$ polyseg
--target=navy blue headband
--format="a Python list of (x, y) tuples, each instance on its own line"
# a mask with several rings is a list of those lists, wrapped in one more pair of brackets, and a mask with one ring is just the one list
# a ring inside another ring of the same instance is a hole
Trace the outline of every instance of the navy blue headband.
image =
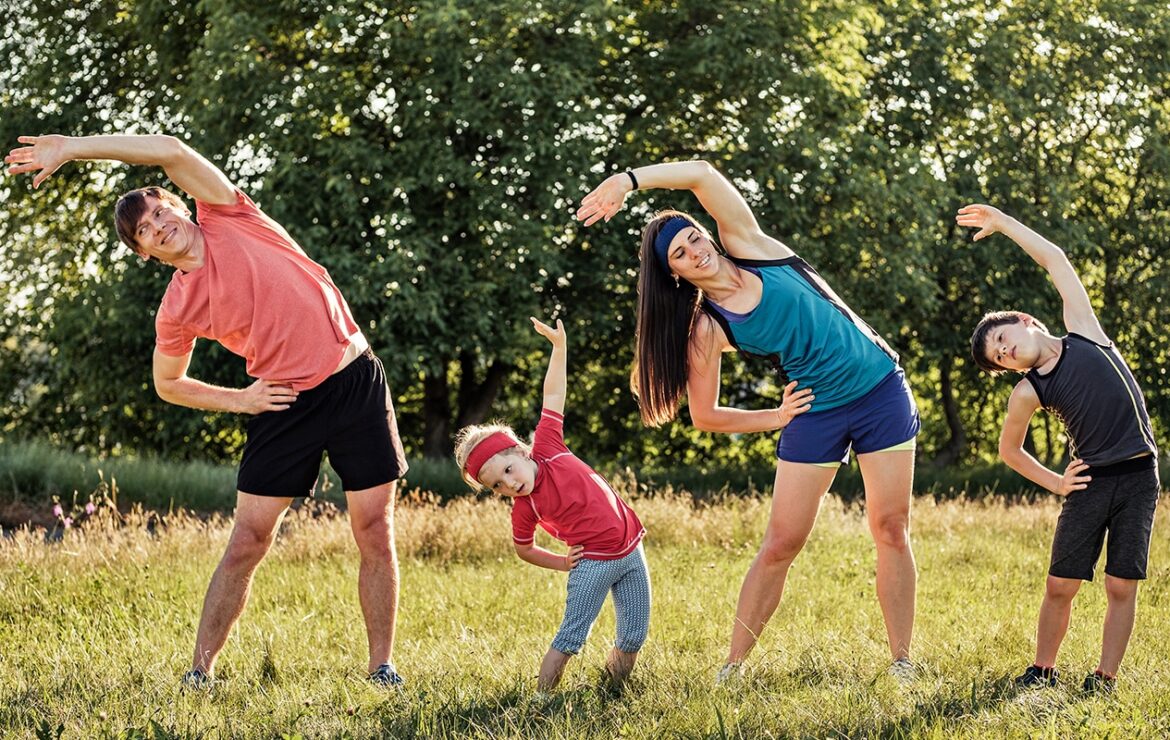
[(669, 273), (668, 250), (671, 243), (677, 234), (683, 229), (694, 226), (692, 222), (681, 216), (673, 216), (666, 221), (655, 237), (654, 250), (661, 266)]

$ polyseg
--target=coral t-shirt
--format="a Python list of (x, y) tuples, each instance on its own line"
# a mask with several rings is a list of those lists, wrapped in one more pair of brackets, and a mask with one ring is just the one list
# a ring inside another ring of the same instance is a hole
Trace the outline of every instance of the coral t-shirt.
[(287, 383), (297, 390), (306, 390), (319, 384), (336, 370), (350, 341), (360, 333), (349, 307), (325, 269), (310, 258), (281, 226), (262, 212), (248, 196), (237, 190), (236, 204), (218, 205), (197, 201), (197, 221), (205, 243), (204, 265), (187, 273), (176, 270), (156, 315), (156, 347), (167, 356), (182, 356), (192, 351), (197, 337), (215, 340), (247, 361), (247, 373), (254, 378)]
[(568, 450), (563, 441), (563, 416), (545, 408), (535, 432), (531, 456), (538, 466), (532, 493), (515, 498), (512, 511), (513, 540), (517, 544), (524, 545), (533, 543), (537, 524), (554, 537), (571, 546), (584, 545), (583, 557), (598, 560), (618, 559), (632, 553), (645, 534), (645, 530), (633, 510), (621, 500), (604, 479)]

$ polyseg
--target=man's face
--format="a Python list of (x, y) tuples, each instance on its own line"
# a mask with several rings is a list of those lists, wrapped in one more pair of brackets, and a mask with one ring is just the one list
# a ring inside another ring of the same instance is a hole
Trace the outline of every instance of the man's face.
[(135, 228), (134, 236), (137, 243), (137, 253), (145, 259), (153, 257), (166, 264), (173, 265), (175, 261), (190, 254), (198, 238), (198, 227), (190, 218), (189, 211), (168, 201), (148, 194), (143, 197), (147, 207)]

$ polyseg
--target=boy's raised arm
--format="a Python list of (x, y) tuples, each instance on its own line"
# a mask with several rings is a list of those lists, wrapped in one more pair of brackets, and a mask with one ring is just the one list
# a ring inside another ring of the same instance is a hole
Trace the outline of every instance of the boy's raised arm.
[(1047, 271), (1062, 299), (1065, 329), (1106, 345), (1110, 340), (1101, 327), (1081, 280), (1062, 249), (1019, 221), (991, 206), (980, 204), (971, 204), (960, 209), (956, 217), (957, 225), (980, 229), (972, 238), (976, 241), (998, 232), (1007, 236), (1019, 246), (1039, 265)]
[(562, 321), (558, 318), (555, 329), (541, 322), (535, 318), (531, 318), (535, 329), (549, 340), (552, 346), (544, 387), (543, 407), (562, 415), (566, 397), (567, 377), (567, 340)]

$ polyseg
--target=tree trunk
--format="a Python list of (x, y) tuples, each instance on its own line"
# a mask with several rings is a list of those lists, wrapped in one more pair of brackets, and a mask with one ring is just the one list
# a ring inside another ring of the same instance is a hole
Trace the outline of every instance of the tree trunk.
[(944, 354), (939, 362), (940, 376), (940, 395), (945, 418), (950, 435), (949, 439), (933, 460), (933, 464), (938, 467), (947, 467), (957, 462), (962, 455), (967, 443), (966, 434), (960, 417), (958, 405), (954, 397), (954, 389), (952, 380), (953, 358), (950, 354)]
[(424, 423), (423, 440), (423, 454), (426, 459), (440, 459), (449, 456), (453, 450), (450, 425), (451, 414), (450, 393), (446, 370), (448, 362), (442, 362), (438, 376), (429, 371), (424, 375), (423, 384), (424, 389), (423, 408)]
[(468, 352), (463, 352), (460, 357), (461, 372), (456, 423), (459, 428), (469, 424), (479, 424), (486, 420), (503, 384), (505, 378), (512, 368), (510, 364), (496, 360), (491, 363), (482, 382), (476, 382), (475, 373), (475, 356)]

